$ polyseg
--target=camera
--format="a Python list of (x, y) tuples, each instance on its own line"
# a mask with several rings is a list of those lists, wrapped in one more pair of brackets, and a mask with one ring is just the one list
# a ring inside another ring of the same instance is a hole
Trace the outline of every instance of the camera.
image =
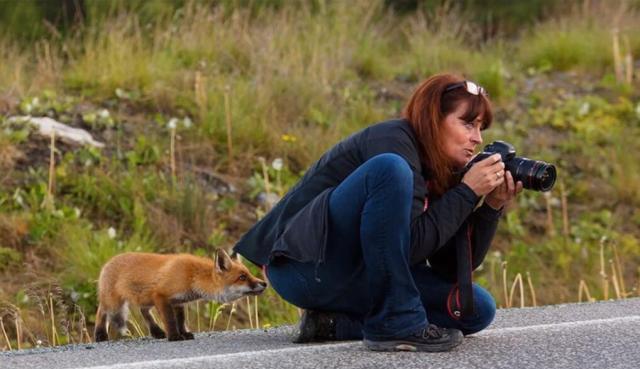
[(483, 151), (479, 154), (465, 166), (465, 172), (475, 163), (497, 153), (501, 155), (502, 161), (505, 165), (505, 169), (511, 172), (515, 182), (521, 181), (524, 188), (542, 192), (546, 192), (551, 190), (556, 180), (556, 169), (554, 165), (541, 161), (516, 156), (516, 151), (513, 145), (503, 141), (498, 141), (493, 142), (485, 147)]

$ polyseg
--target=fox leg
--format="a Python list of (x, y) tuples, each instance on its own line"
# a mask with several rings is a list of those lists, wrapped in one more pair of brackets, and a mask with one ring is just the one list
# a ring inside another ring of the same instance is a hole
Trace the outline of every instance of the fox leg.
[(108, 338), (107, 324), (108, 316), (103, 307), (99, 305), (96, 315), (96, 323), (94, 333), (94, 338), (95, 342), (108, 341), (109, 337)]
[(110, 316), (110, 323), (118, 332), (122, 336), (126, 336), (130, 335), (129, 331), (126, 324), (128, 310), (126, 304), (122, 304), (119, 309)]
[(194, 335), (189, 331), (186, 325), (185, 318), (184, 305), (174, 305), (173, 307), (175, 314), (176, 318), (177, 328), (183, 339), (188, 340), (194, 339)]
[(153, 298), (156, 309), (159, 313), (164, 324), (168, 340), (171, 341), (178, 341), (184, 339), (178, 330), (177, 327), (175, 314), (173, 309), (167, 298), (160, 295), (155, 295)]
[(155, 338), (164, 338), (166, 337), (165, 333), (156, 323), (151, 315), (150, 311), (151, 307), (143, 307), (140, 309), (143, 317), (146, 321), (151, 335)]

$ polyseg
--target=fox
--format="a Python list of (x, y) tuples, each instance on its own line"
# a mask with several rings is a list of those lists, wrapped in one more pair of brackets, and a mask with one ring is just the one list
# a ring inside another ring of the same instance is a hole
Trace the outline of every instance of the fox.
[[(163, 254), (132, 252), (116, 255), (104, 264), (100, 273), (98, 283), (98, 305), (94, 335), (95, 342), (109, 341), (107, 322), (123, 336), (127, 333), (126, 323), (129, 305), (137, 305), (148, 326), (151, 336), (159, 339), (166, 338), (170, 341), (190, 340), (195, 336), (186, 328), (185, 319), (184, 304), (201, 299), (226, 303), (245, 296), (261, 294), (267, 288), (267, 283), (251, 274), (247, 268), (236, 257), (232, 258), (223, 249), (217, 249), (213, 259), (186, 254)], [(155, 306), (166, 332), (155, 322), (149, 311)]]

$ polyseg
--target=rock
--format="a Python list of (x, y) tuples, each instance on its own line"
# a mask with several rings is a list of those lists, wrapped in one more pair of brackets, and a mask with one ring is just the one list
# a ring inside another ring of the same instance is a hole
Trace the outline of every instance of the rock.
[(50, 137), (53, 131), (55, 132), (55, 136), (68, 143), (84, 145), (88, 145), (100, 148), (104, 147), (105, 144), (94, 140), (90, 133), (82, 129), (70, 127), (51, 118), (47, 117), (15, 116), (10, 118), (9, 117), (9, 122), (26, 122), (38, 128), (38, 133), (43, 136)]

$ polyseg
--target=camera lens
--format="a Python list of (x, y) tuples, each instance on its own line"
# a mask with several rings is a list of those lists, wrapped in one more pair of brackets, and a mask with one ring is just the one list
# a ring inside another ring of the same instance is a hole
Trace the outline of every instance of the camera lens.
[(506, 163), (506, 169), (510, 171), (514, 177), (514, 181), (522, 181), (524, 188), (544, 192), (550, 191), (556, 181), (556, 169), (554, 165), (541, 161), (519, 157), (515, 157)]

